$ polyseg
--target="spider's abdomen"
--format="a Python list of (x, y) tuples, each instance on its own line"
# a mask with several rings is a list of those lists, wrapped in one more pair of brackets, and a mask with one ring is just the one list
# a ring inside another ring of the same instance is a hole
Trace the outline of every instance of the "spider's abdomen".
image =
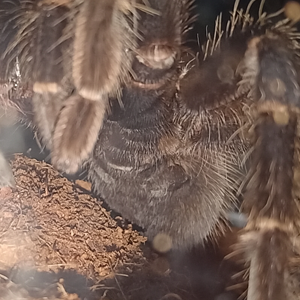
[[(178, 72), (177, 78), (163, 85), (161, 89), (147, 90), (136, 86), (134, 81), (131, 87), (124, 88), (122, 98), (123, 108), (114, 102), (111, 114), (102, 129), (89, 166), (89, 174), (97, 191), (110, 206), (128, 219), (146, 229), (150, 240), (159, 233), (167, 234), (172, 240), (174, 247), (190, 247), (201, 242), (209, 236), (216, 233), (220, 219), (224, 219), (226, 208), (234, 202), (234, 190), (239, 182), (238, 177), (241, 171), (241, 158), (244, 152), (243, 142), (239, 135), (230, 139), (234, 132), (239, 129), (242, 121), (238, 116), (245, 102), (225, 99), (217, 88), (203, 95), (208, 103), (202, 103), (203, 97), (194, 90), (194, 107), (190, 105), (192, 98), (187, 96), (189, 87), (185, 82), (199, 86), (202, 82), (197, 72), (205, 72), (211, 77), (218, 67), (214, 58), (206, 64), (205, 70), (196, 66), (180, 81)], [(217, 57), (221, 62), (225, 57)], [(182, 84), (178, 90), (178, 81)], [(209, 111), (210, 106), (214, 106), (213, 110)]]

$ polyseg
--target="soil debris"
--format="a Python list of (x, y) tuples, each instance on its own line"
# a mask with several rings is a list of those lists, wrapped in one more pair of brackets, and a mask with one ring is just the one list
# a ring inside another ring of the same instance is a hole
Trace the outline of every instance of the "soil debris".
[[(149, 300), (172, 299), (190, 300), (197, 299), (214, 299), (215, 295), (223, 292), (229, 275), (224, 279), (219, 263), (207, 264), (207, 257), (201, 258), (201, 250), (194, 250), (193, 257), (171, 252), (161, 255), (152, 250), (146, 242), (146, 238), (129, 223), (119, 216), (113, 218), (101, 200), (92, 196), (90, 184), (80, 181), (70, 181), (48, 164), (16, 154), (12, 164), (17, 188), (0, 188), (0, 300), (7, 300), (115, 300)], [(236, 299), (231, 297), (223, 299)], [(200, 259), (200, 264), (195, 262)]]

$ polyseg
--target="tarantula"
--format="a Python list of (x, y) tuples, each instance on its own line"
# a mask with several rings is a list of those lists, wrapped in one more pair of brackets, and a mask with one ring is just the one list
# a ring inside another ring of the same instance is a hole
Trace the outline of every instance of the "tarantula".
[(20, 111), (29, 111), (25, 119), (32, 122), (52, 154), (52, 162), (59, 169), (70, 173), (76, 172), (82, 164), (86, 167), (95, 190), (115, 210), (131, 221), (141, 226), (159, 250), (167, 250), (171, 247), (188, 248), (214, 236), (223, 230), (226, 223), (227, 211), (236, 205), (238, 196), (243, 199), (241, 210), (247, 214), (248, 221), (240, 236), (236, 251), (244, 253), (249, 284), (247, 295), (249, 300), (300, 299), (300, 227), (299, 176), (300, 134), (299, 130), (300, 88), (300, 37), (289, 20), (274, 21), (276, 17), (263, 14), (261, 5), (258, 21), (254, 21), (249, 13), (253, 0), (244, 12), (239, 10), (237, 0), (230, 20), (224, 27), (221, 18), (217, 19), (215, 32), (202, 47), (187, 47), (187, 33), (193, 22), (193, 3), (189, 0), (150, 0), (146, 1), (120, 0), (30, 0), (14, 0), (2, 4), (4, 8), (1, 12), (1, 78), (3, 85), (2, 102), (11, 102), (19, 106)]

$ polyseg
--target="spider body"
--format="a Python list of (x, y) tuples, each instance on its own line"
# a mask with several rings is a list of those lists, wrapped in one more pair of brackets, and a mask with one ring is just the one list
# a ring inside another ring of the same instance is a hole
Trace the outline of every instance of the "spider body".
[[(84, 163), (96, 191), (110, 206), (131, 221), (146, 229), (148, 237), (152, 240), (161, 234), (176, 248), (189, 248), (223, 231), (227, 211), (235, 206), (238, 194), (242, 194), (244, 201), (242, 207), (250, 218), (237, 247), (244, 255), (250, 273), (248, 299), (299, 299), (299, 269), (299, 224), (298, 177), (299, 145), (299, 37), (288, 21), (272, 24), (265, 15), (260, 15), (258, 22), (254, 22), (247, 10), (244, 14), (237, 9), (237, 2), (230, 21), (224, 30), (218, 18), (214, 36), (209, 38), (202, 48), (186, 49), (186, 32), (192, 22), (191, 1), (174, 1), (150, 0), (150, 9), (142, 12), (136, 26), (128, 21), (128, 14), (136, 15), (133, 2), (125, 1), (129, 6), (123, 7), (119, 1), (85, 2), (53, 2), (37, 2), (35, 17), (42, 23), (31, 26), (23, 10), (16, 18), (16, 28), (10, 30), (10, 21), (2, 34), (3, 46), (2, 64), (7, 71), (4, 79), (9, 82), (16, 77), (19, 81), (11, 91), (10, 100), (23, 107), (25, 99), (32, 98), (33, 122), (51, 151), (54, 164), (63, 171), (74, 172)], [(57, 69), (40, 53), (37, 60), (31, 54), (32, 48), (22, 26), (23, 22), (37, 40), (36, 46), (54, 50), (51, 57), (60, 58)], [(62, 10), (66, 12), (61, 15), (56, 30), (50, 34), (51, 40), (46, 40), (44, 34)], [(21, 98), (18, 92), (28, 82), (32, 96)], [(101, 17), (102, 9), (109, 10), (108, 19), (97, 18), (97, 10)], [(45, 70), (38, 67), (39, 61), (45, 62)], [(50, 14), (44, 15), (50, 5)], [(66, 38), (58, 44), (61, 35)], [(110, 41), (111, 29), (115, 34)], [(20, 65), (20, 75), (15, 76)]]

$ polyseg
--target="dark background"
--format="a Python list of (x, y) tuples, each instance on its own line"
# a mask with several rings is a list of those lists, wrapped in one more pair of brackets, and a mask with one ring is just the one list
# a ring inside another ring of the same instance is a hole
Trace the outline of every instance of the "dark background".
[[(229, 17), (229, 14), (233, 7), (236, 0), (196, 0), (198, 19), (198, 26), (199, 30), (203, 30), (207, 25), (210, 30), (214, 29), (213, 28), (215, 19), (219, 13), (223, 12), (222, 13), (225, 19)], [(287, 1), (285, 0), (265, 0), (264, 11), (269, 13), (274, 12), (282, 8)], [(253, 5), (251, 11), (252, 15), (255, 15), (262, 0), (257, 0)], [(240, 4), (239, 7), (246, 8), (250, 0), (240, 0)]]

